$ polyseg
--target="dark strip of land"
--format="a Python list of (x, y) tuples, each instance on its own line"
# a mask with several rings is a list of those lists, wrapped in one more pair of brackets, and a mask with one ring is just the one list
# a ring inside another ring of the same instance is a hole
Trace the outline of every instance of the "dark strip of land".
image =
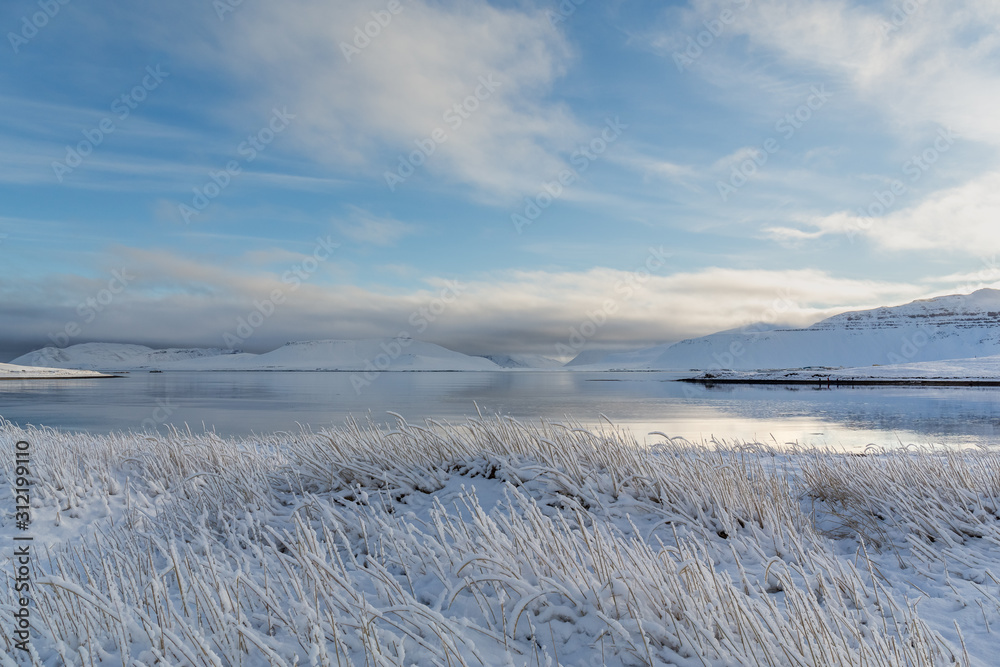
[(720, 384), (777, 385), (795, 385), (831, 387), (836, 386), (927, 386), (1000, 387), (1000, 379), (992, 380), (987, 379), (905, 378), (826, 378), (804, 379), (756, 378), (682, 378), (677, 381), (701, 384), (708, 386)]

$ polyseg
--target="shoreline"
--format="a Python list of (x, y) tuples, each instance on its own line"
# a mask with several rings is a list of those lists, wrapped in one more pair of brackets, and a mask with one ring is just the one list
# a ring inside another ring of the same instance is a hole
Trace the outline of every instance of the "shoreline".
[(90, 379), (101, 379), (120, 378), (124, 375), (108, 374), (96, 374), (94, 375), (28, 375), (24, 376), (4, 375), (0, 375), (0, 381), (11, 380), (67, 380)]

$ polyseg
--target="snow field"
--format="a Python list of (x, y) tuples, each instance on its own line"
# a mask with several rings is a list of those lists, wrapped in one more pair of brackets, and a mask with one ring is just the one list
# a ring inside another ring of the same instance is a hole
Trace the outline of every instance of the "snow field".
[[(8, 539), (0, 559), (7, 584), (0, 591), (0, 664), (7, 665), (609, 665), (908, 665), (991, 664), (1000, 610), (1000, 456), (994, 451), (870, 450), (863, 455), (718, 442), (700, 446), (673, 438), (648, 448), (611, 426), (597, 431), (556, 423), (524, 424), (508, 418), (471, 419), (462, 425), (398, 420), (390, 426), (351, 422), (335, 430), (277, 433), (239, 441), (195, 433), (89, 435), (0, 425), (0, 441), (7, 452), (22, 438), (32, 443), (34, 508), (33, 653), (15, 652), (8, 614), (14, 607)], [(0, 494), (10, 498), (13, 456), (1, 459)], [(5, 506), (0, 514), (2, 534), (13, 534), (13, 516)]]
[(26, 379), (69, 378), (87, 378), (106, 377), (103, 373), (92, 371), (76, 370), (46, 367), (37, 367), (0, 363), (0, 380), (11, 379)]

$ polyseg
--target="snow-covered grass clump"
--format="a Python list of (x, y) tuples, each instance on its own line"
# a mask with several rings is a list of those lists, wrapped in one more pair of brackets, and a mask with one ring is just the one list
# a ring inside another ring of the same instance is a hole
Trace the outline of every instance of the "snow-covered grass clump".
[[(275, 434), (241, 442), (193, 433), (88, 435), (0, 425), (3, 451), (26, 439), (32, 446), (35, 545), (31, 659), (15, 649), (10, 622), (0, 620), (0, 664), (71, 665), (652, 665), (914, 665), (991, 664), (1000, 620), (1000, 456), (991, 451), (872, 451), (859, 455), (719, 443), (704, 447), (669, 439), (647, 448), (612, 426), (598, 432), (560, 424), (525, 425), (507, 418), (475, 419), (461, 425), (409, 424), (400, 419), (392, 428), (352, 422), (337, 430)], [(9, 540), (3, 542), (2, 619), (15, 608)], [(10, 498), (13, 455), (3, 456), (0, 494)], [(14, 534), (8, 502), (0, 514), (3, 535)]]

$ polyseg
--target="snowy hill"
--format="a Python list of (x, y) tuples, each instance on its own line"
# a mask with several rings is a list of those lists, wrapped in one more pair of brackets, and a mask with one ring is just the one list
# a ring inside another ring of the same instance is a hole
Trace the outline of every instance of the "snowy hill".
[(154, 350), (145, 346), (107, 343), (90, 343), (71, 346), (62, 349), (49, 347), (19, 357), (13, 362), (41, 366), (84, 369), (127, 370), (151, 369), (174, 370), (331, 370), (354, 371), (391, 370), (501, 370), (498, 365), (487, 359), (465, 355), (437, 345), (416, 340), (387, 338), (362, 340), (330, 340), (291, 342), (275, 350), (262, 354), (238, 353), (223, 349), (180, 349)]
[[(628, 368), (673, 370), (706, 369), (726, 369), (741, 370), (795, 368), (807, 366), (870, 366), (1000, 355), (1000, 290), (984, 289), (968, 295), (953, 295), (916, 301), (900, 306), (842, 313), (802, 329), (777, 329), (762, 331), (757, 327), (732, 330), (633, 353), (639, 361)], [(600, 367), (624, 367), (619, 355), (609, 355), (600, 360)]]
[(155, 349), (141, 345), (114, 343), (83, 343), (62, 348), (47, 347), (25, 354), (15, 359), (10, 363), (39, 367), (106, 370), (155, 369), (166, 367), (174, 361), (234, 354), (231, 350), (218, 348), (164, 349)]
[(352, 371), (391, 370), (451, 371), (466, 370), (500, 370), (499, 366), (486, 359), (456, 352), (435, 344), (409, 339), (386, 338), (358, 340), (329, 340), (290, 342), (275, 350), (260, 355), (240, 354), (227, 359), (218, 357), (197, 359), (174, 363), (163, 369), (178, 370), (329, 370)]
[(489, 360), (503, 368), (538, 369), (545, 369), (562, 368), (564, 364), (557, 360), (542, 355), (528, 354), (491, 354), (487, 355), (480, 355), (481, 357)]

